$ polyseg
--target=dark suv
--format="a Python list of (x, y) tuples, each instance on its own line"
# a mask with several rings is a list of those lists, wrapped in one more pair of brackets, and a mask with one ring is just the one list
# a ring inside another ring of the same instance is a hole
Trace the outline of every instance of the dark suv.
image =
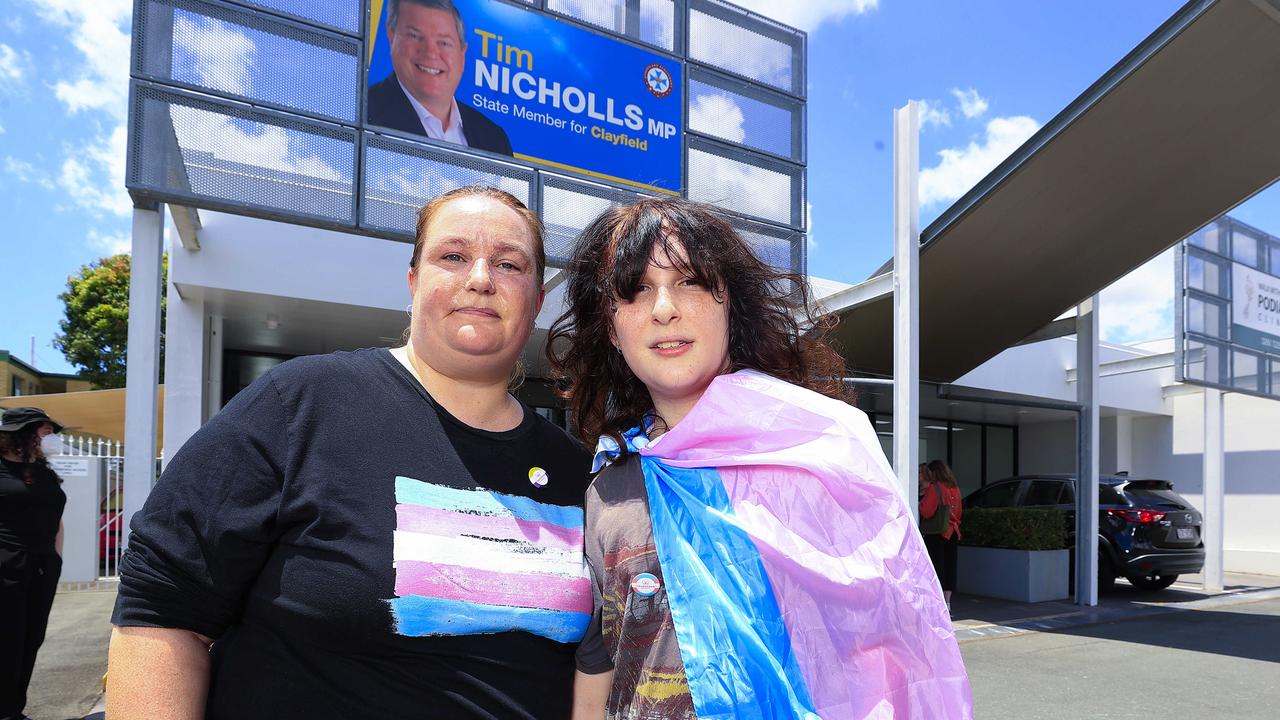
[[(1118, 576), (1124, 576), (1137, 588), (1152, 590), (1167, 588), (1182, 574), (1200, 572), (1204, 561), (1204, 547), (1200, 537), (1201, 513), (1175, 492), (1169, 481), (1131, 478), (1124, 476), (1101, 476), (1100, 481), (1099, 514), (1099, 589), (1110, 588)], [(1061, 509), (1067, 516), (1068, 547), (1074, 547), (1076, 484), (1074, 475), (1046, 475), (1012, 477), (988, 485), (964, 498), (964, 508), (1028, 507)]]

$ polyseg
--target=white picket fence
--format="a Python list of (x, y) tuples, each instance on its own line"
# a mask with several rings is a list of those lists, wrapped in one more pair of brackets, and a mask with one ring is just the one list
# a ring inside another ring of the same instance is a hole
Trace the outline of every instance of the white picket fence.
[[(118, 577), (125, 530), (123, 523), (124, 463), (124, 444), (113, 440), (63, 433), (61, 437), (62, 449), (58, 456), (103, 458), (105, 469), (98, 490), (98, 505), (99, 511), (95, 536), (100, 577), (105, 578)], [(160, 462), (157, 458), (155, 470), (158, 476)]]

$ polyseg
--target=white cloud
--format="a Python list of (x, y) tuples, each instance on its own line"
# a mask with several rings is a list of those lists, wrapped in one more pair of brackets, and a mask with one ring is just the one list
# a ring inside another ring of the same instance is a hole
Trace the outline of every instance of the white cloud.
[(878, 5), (879, 0), (805, 0), (801, 2), (778, 2), (778, 0), (735, 0), (735, 4), (774, 20), (813, 33), (822, 23), (838, 21), (851, 15), (859, 15), (875, 9)]
[(11, 156), (5, 156), (3, 163), (3, 172), (21, 182), (34, 183), (46, 189), (53, 189), (54, 185), (48, 176), (29, 162), (20, 160)]
[(920, 120), (922, 128), (951, 126), (951, 118), (948, 111), (926, 100), (917, 100), (920, 107)]
[(108, 233), (104, 234), (95, 229), (91, 229), (88, 234), (87, 239), (90, 246), (106, 255), (113, 255), (131, 252), (131, 236), (123, 232)]
[[(70, 149), (61, 166), (57, 180), (58, 184), (76, 204), (97, 214), (105, 212), (120, 216), (128, 215), (133, 205), (124, 187), (127, 133), (124, 125), (117, 125), (108, 133), (99, 135), (91, 142), (78, 149)], [(108, 183), (102, 184), (103, 175), (110, 179)]]
[(119, 122), (125, 119), (128, 88), (130, 41), (130, 20), (133, 3), (129, 0), (45, 0), (34, 7), (45, 21), (66, 31), (64, 36), (79, 51), (82, 61), (73, 74), (74, 78), (58, 80), (54, 85), (55, 94), (72, 113), (93, 110), (104, 111)]
[(1099, 322), (1103, 340), (1115, 343), (1128, 344), (1173, 337), (1174, 271), (1174, 254), (1177, 248), (1170, 248), (1114, 283), (1101, 293)]
[(696, 97), (689, 109), (689, 124), (691, 128), (735, 142), (742, 143), (746, 135), (744, 126), (745, 118), (743, 111), (731, 97), (721, 94), (704, 94)]
[(21, 15), (16, 15), (5, 18), (4, 22), (11, 32), (15, 34), (21, 34), (26, 26)]
[(981, 116), (988, 110), (989, 104), (987, 100), (981, 97), (975, 89), (962, 90), (958, 88), (953, 88), (950, 93), (956, 97), (963, 115), (967, 118), (973, 119)]
[(71, 115), (88, 114), (97, 130), (90, 140), (64, 146), (64, 157), (57, 176), (57, 183), (74, 203), (97, 214), (105, 212), (123, 216), (128, 214), (131, 204), (124, 186), (127, 106), (132, 2), (128, 0), (45, 0), (33, 6), (43, 21), (57, 28), (78, 53), (78, 59), (66, 77), (53, 80), (53, 92)]
[(26, 73), (26, 68), (31, 60), (28, 52), (19, 53), (7, 44), (0, 43), (0, 87), (21, 85)]
[(919, 179), (920, 205), (925, 206), (957, 199), (971, 188), (1040, 128), (1039, 122), (1024, 115), (1004, 118), (994, 118), (987, 123), (982, 141), (970, 141), (966, 147), (944, 149), (938, 152), (939, 161), (936, 165), (922, 170)]

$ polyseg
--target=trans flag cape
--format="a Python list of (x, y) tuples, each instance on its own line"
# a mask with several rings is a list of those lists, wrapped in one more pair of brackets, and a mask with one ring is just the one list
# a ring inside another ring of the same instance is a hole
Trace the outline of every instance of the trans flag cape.
[[(662, 568), (680, 652), (698, 717), (702, 720), (774, 718), (972, 718), (970, 688), (938, 581), (913, 520), (895, 487), (892, 473), (866, 415), (846, 404), (750, 370), (716, 378), (687, 417), (652, 443), (638, 429), (626, 434), (629, 447), (641, 456), (657, 553)], [(606, 441), (604, 453), (616, 454), (617, 444)]]

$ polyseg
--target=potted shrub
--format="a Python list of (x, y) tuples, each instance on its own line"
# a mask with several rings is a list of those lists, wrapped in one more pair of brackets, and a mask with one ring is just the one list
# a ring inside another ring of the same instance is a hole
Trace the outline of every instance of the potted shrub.
[(965, 510), (961, 525), (962, 540), (958, 555), (957, 588), (960, 592), (1025, 602), (1039, 602), (1067, 598), (1070, 556), (1065, 540), (1065, 517), (1062, 511), (1051, 509), (1007, 508), (974, 508)]

